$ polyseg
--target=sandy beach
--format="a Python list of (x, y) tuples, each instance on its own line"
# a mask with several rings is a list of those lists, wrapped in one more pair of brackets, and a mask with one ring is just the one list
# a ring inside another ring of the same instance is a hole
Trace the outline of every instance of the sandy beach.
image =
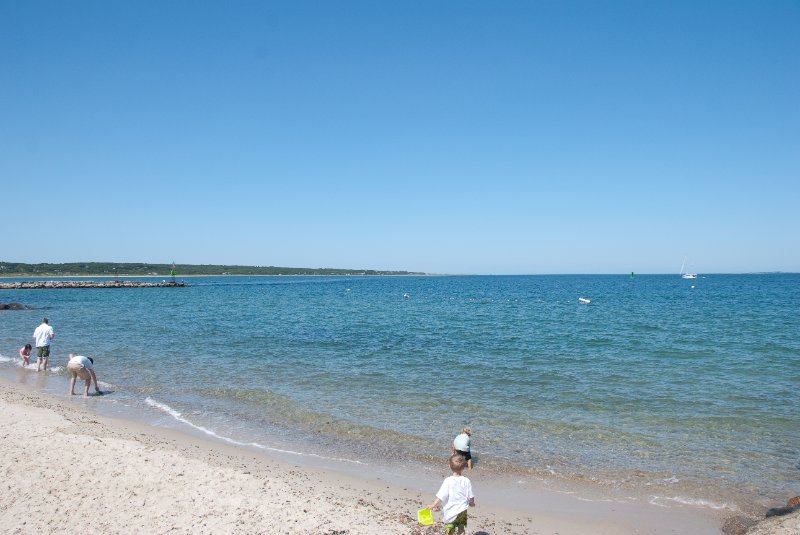
[[(162, 428), (99, 416), (87, 408), (81, 396), (69, 400), (37, 392), (29, 387), (4, 381), (0, 382), (0, 447), (5, 490), (0, 498), (0, 519), (6, 533), (77, 533), (89, 530), (104, 533), (281, 533), (296, 534), (443, 533), (441, 524), (423, 528), (416, 523), (416, 510), (431, 501), (434, 488), (427, 492), (308, 466), (302, 466)], [(469, 474), (476, 488), (477, 506), (470, 511), (468, 533), (477, 535), (511, 533), (576, 535), (583, 534), (686, 533), (705, 534), (720, 533), (720, 521), (705, 511), (687, 508), (666, 508), (583, 501), (564, 495), (530, 494), (530, 504), (482, 487), (482, 476), (477, 469)]]

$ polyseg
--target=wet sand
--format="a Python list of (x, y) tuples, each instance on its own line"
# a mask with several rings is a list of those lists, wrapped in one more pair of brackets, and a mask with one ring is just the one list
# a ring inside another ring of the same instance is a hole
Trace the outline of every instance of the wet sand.
[[(62, 398), (41, 393), (26, 385), (0, 380), (0, 447), (4, 492), (0, 494), (0, 522), (7, 533), (77, 532), (124, 533), (214, 533), (365, 534), (383, 533), (412, 534), (444, 533), (441, 523), (423, 528), (416, 523), (416, 510), (432, 501), (436, 487), (426, 492), (400, 484), (291, 462), (174, 431), (130, 421), (100, 416), (86, 407), (82, 397)], [(620, 535), (631, 534), (720, 534), (721, 520), (708, 511), (692, 508), (665, 508), (642, 504), (622, 504), (609, 500), (585, 501), (575, 496), (536, 488), (521, 493), (513, 484), (488, 479), (477, 469), (468, 474), (475, 488), (477, 507), (470, 510), (468, 533), (475, 535), (498, 534)]]

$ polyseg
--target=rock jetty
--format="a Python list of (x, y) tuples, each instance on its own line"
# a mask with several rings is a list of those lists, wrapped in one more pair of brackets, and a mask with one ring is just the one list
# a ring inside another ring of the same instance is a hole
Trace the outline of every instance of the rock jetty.
[(106, 288), (152, 288), (175, 287), (183, 287), (188, 286), (184, 283), (180, 282), (162, 282), (158, 283), (133, 281), (112, 280), (108, 281), (38, 281), (12, 282), (0, 283), (0, 289), (12, 289), (16, 290), (25, 289), (61, 289)]

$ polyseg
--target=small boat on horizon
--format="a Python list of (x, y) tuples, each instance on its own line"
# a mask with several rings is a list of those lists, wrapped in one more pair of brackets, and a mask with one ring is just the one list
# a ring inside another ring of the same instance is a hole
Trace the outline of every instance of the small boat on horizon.
[(697, 274), (686, 272), (684, 272), (685, 265), (686, 263), (687, 257), (685, 257), (681, 267), (680, 274), (683, 279), (697, 279)]

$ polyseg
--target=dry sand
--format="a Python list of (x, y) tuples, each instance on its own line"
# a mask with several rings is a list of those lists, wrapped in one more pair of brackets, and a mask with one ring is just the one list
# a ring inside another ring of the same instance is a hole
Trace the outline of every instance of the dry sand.
[[(416, 523), (416, 510), (432, 500), (435, 487), (426, 493), (380, 481), (361, 479), (329, 470), (296, 465), (260, 454), (143, 424), (98, 416), (84, 407), (80, 397), (69, 400), (46, 395), (24, 386), (0, 380), (0, 449), (3, 491), (0, 495), (0, 530), (4, 533), (248, 533), (283, 534), (443, 534), (441, 523), (424, 529)], [(478, 506), (470, 510), (468, 534), (525, 534), (534, 535), (719, 534), (721, 521), (695, 509), (667, 509), (649, 506), (583, 502), (568, 496), (552, 496), (506, 507), (481, 498), (480, 477), (474, 477)]]
[(800, 513), (796, 512), (786, 516), (767, 518), (751, 528), (747, 531), (747, 535), (800, 535)]

